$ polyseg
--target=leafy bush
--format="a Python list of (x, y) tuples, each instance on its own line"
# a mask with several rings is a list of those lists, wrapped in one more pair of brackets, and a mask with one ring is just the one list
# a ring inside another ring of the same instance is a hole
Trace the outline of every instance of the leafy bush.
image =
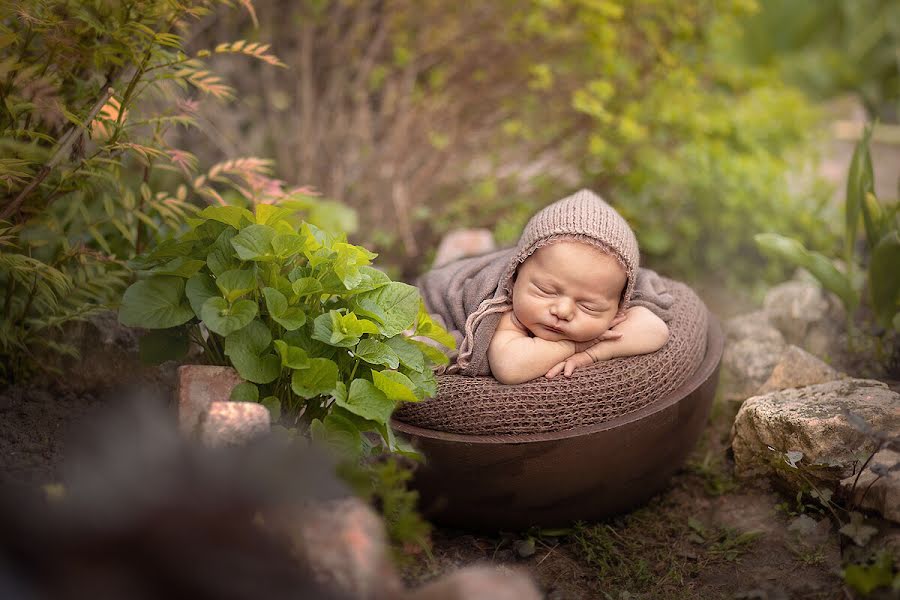
[[(196, 126), (199, 103), (193, 93), (226, 100), (234, 91), (208, 69), (204, 61), (214, 54), (240, 54), (268, 64), (280, 64), (262, 44), (227, 43), (189, 55), (184, 52), (185, 34), (192, 20), (207, 15), (216, 4), (232, 5), (228, 0), (122, 2), (29, 0), (3, 4), (0, 10), (0, 179), (5, 187), (0, 213), (0, 239), (0, 379), (21, 377), (48, 364), (44, 351), (74, 352), (54, 331), (68, 321), (85, 317), (118, 297), (130, 274), (123, 261), (144, 249), (155, 238), (164, 238), (180, 228), (198, 203), (224, 203), (220, 188), (224, 183), (265, 188), (267, 164), (256, 159), (220, 163), (198, 175), (196, 157), (170, 143), (176, 129)], [(252, 10), (249, 0), (241, 3)]]
[[(864, 298), (868, 299), (869, 305), (881, 327), (900, 333), (900, 272), (897, 267), (900, 263), (900, 214), (897, 203), (884, 207), (874, 195), (874, 180), (869, 145), (872, 129), (868, 126), (854, 152), (850, 167), (845, 202), (845, 228), (843, 240), (843, 271), (834, 264), (835, 257), (809, 250), (800, 242), (792, 238), (773, 233), (758, 234), (755, 239), (762, 249), (806, 269), (819, 280), (822, 286), (840, 297), (850, 320)], [(862, 253), (857, 253), (857, 240), (861, 219), (864, 227), (864, 244)]]
[(144, 277), (126, 289), (118, 317), (124, 325), (156, 330), (141, 340), (147, 355), (162, 359), (183, 356), (191, 340), (204, 348), (211, 362), (232, 365), (246, 382), (236, 388), (233, 399), (262, 402), (277, 419), (283, 410), (310, 429), (313, 436), (340, 442), (352, 457), (365, 454), (371, 443), (361, 432), (378, 430), (389, 450), (400, 450), (388, 423), (397, 401), (418, 401), (437, 392), (431, 365), (447, 363), (444, 353), (404, 332), (454, 346), (453, 338), (428, 317), (415, 287), (391, 280), (369, 264), (375, 255), (315, 226), (298, 221), (291, 201), (278, 205), (259, 204), (254, 212), (236, 206), (206, 207), (191, 223), (191, 231), (162, 243), (133, 263)]

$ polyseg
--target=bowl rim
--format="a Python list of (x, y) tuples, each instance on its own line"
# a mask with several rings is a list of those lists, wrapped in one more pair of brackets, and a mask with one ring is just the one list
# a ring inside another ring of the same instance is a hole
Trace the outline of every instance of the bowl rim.
[(535, 433), (479, 435), (444, 432), (408, 424), (393, 418), (390, 423), (392, 428), (405, 435), (442, 441), (484, 445), (511, 444), (556, 441), (588, 435), (625, 426), (663, 411), (678, 403), (706, 383), (719, 366), (724, 347), (724, 335), (718, 319), (708, 310), (707, 341), (707, 349), (702, 362), (691, 376), (677, 388), (662, 398), (636, 410), (602, 423), (560, 431)]

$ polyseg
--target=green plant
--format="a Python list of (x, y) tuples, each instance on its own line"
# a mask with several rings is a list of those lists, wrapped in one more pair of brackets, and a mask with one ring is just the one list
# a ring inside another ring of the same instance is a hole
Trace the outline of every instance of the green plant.
[[(762, 250), (808, 270), (825, 288), (838, 296), (846, 309), (848, 317), (848, 328), (852, 330), (852, 320), (855, 312), (865, 298), (881, 328), (900, 332), (900, 271), (896, 268), (900, 261), (900, 214), (897, 203), (886, 207), (875, 197), (872, 164), (869, 148), (872, 127), (868, 126), (856, 146), (850, 166), (844, 207), (845, 225), (843, 240), (843, 270), (836, 266), (832, 257), (808, 249), (796, 239), (773, 233), (756, 234), (755, 240)], [(860, 225), (862, 219), (864, 231), (862, 252), (857, 251), (857, 241)]]
[(183, 356), (191, 340), (205, 349), (210, 362), (232, 365), (246, 382), (234, 389), (233, 400), (260, 401), (278, 418), (283, 413), (315, 438), (323, 438), (343, 447), (351, 457), (367, 454), (373, 444), (362, 432), (378, 431), (389, 450), (402, 452), (406, 448), (394, 438), (388, 421), (398, 401), (416, 402), (435, 393), (436, 385), (431, 366), (448, 362), (444, 353), (412, 336), (430, 338), (452, 348), (454, 339), (427, 316), (416, 288), (390, 279), (369, 264), (375, 255), (346, 241), (345, 235), (332, 234), (300, 220), (290, 199), (278, 205), (259, 204), (254, 211), (234, 206), (208, 207), (190, 222), (191, 230), (161, 244), (132, 263), (144, 277), (126, 289), (118, 316), (124, 325), (153, 329), (140, 344), (159, 359)]
[[(238, 41), (188, 55), (185, 42), (191, 21), (209, 14), (216, 5), (233, 6), (231, 0), (155, 0), (144, 2), (94, 0), (30, 0), (0, 3), (0, 167), (0, 180), (4, 188), (0, 203), (3, 243), (0, 256), (0, 313), (0, 380), (18, 379), (49, 364), (45, 351), (72, 353), (74, 349), (52, 335), (66, 322), (85, 317), (116, 299), (129, 277), (125, 261), (156, 239), (172, 235), (196, 209), (194, 203), (223, 201), (216, 188), (227, 174), (222, 163), (198, 177), (196, 157), (171, 143), (178, 128), (196, 127), (199, 102), (192, 94), (227, 100), (234, 91), (204, 63), (214, 54), (240, 54), (275, 66), (281, 63), (262, 45)], [(252, 173), (255, 182), (265, 181), (259, 164)], [(239, 2), (252, 13), (251, 0)]]

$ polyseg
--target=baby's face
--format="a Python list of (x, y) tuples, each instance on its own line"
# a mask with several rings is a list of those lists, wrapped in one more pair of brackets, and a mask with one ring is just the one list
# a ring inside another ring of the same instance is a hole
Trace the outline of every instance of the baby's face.
[(513, 311), (518, 321), (537, 337), (550, 341), (569, 340), (580, 342), (595, 339), (607, 330), (618, 311), (620, 297), (626, 282), (626, 272), (615, 258), (590, 245), (576, 242), (558, 242), (538, 249), (519, 267), (513, 288)]

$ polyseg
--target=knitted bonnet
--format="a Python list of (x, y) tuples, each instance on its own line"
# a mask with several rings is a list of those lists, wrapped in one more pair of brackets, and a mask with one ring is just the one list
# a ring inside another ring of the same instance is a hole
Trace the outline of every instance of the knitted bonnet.
[(511, 293), (510, 281), (519, 265), (542, 246), (561, 241), (577, 241), (597, 247), (614, 257), (622, 266), (626, 274), (626, 284), (620, 305), (622, 311), (628, 307), (634, 288), (635, 278), (639, 265), (639, 249), (634, 233), (623, 217), (611, 206), (590, 190), (583, 189), (542, 209), (529, 220), (517, 245), (515, 260), (511, 263), (501, 279), (500, 286), (507, 294)]
[(583, 189), (540, 210), (529, 220), (517, 245), (516, 250), (499, 279), (494, 297), (485, 301), (467, 319), (463, 341), (460, 345), (456, 364), (449, 369), (450, 374), (467, 368), (472, 355), (475, 334), (480, 322), (489, 315), (507, 311), (511, 306), (512, 287), (511, 282), (519, 265), (540, 247), (561, 241), (578, 241), (597, 247), (614, 257), (622, 266), (626, 274), (626, 283), (620, 304), (620, 310), (628, 309), (635, 287), (635, 280), (639, 265), (639, 253), (637, 241), (633, 232), (623, 217), (612, 207), (591, 190)]

